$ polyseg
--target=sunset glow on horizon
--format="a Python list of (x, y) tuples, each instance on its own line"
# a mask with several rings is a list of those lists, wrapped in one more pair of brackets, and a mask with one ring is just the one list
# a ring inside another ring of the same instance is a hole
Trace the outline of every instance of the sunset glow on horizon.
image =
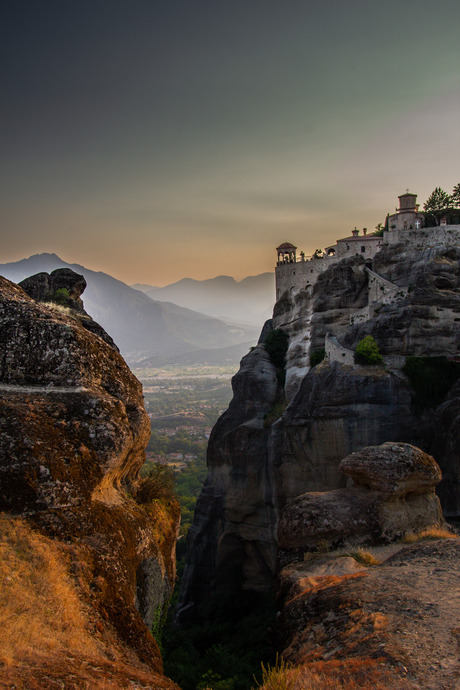
[(184, 278), (206, 279), (225, 274), (240, 278), (274, 270), (276, 246), (287, 239), (308, 255), (350, 234), (353, 227), (373, 229), (397, 204), (397, 197), (409, 188), (422, 204), (437, 185), (449, 192), (459, 182), (460, 126), (460, 51), (458, 39), (460, 5), (453, 0), (372, 1), (262, 0), (178, 0), (174, 2), (111, 0), (69, 2), (9, 2), (4, 10), (2, 50), (4, 70), (0, 222), (1, 242), (0, 264), (45, 252), (56, 253), (65, 261), (108, 273), (121, 280), (162, 286)]

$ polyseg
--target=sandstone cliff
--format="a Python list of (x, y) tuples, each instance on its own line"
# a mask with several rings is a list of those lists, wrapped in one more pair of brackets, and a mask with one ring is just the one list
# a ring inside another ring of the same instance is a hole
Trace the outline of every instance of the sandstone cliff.
[[(458, 385), (433, 409), (419, 409), (414, 403), (414, 390), (400, 367), (405, 355), (458, 357), (460, 345), (460, 253), (458, 247), (436, 247), (425, 250), (398, 246), (383, 249), (371, 265), (360, 256), (345, 259), (327, 268), (314, 285), (285, 292), (274, 307), (273, 326), (289, 334), (289, 347), (286, 358), (286, 382), (283, 392), (276, 388), (275, 372), (261, 344), (242, 361), (239, 373), (233, 379), (234, 400), (214, 429), (210, 440), (208, 459), (209, 474), (197, 506), (189, 548), (186, 576), (182, 591), (179, 615), (192, 612), (209, 598), (209, 593), (237, 583), (242, 589), (257, 591), (272, 588), (276, 572), (277, 532), (280, 515), (287, 501), (308, 491), (322, 491), (344, 488), (347, 480), (338, 470), (341, 458), (364, 447), (389, 442), (409, 442), (434, 455), (445, 478), (438, 489), (446, 516), (460, 515), (458, 432)], [(386, 366), (344, 365), (328, 359), (310, 370), (309, 354), (323, 348), (326, 333), (336, 335), (342, 344), (352, 350), (364, 335), (373, 334), (387, 360)], [(386, 284), (393, 283), (392, 298), (376, 303), (379, 285), (372, 287), (368, 267), (381, 276), (382, 295)], [(264, 380), (254, 393), (251, 383), (255, 378)]]
[[(1, 660), (3, 686), (49, 688), (52, 679), (66, 687), (145, 687), (176, 687), (162, 675), (162, 662), (157, 644), (148, 629), (169, 598), (175, 578), (175, 546), (180, 512), (176, 503), (142, 503), (138, 501), (139, 473), (151, 427), (143, 405), (141, 386), (111, 343), (86, 328), (74, 311), (35, 301), (16, 285), (0, 277), (0, 394), (2, 410), (0, 421), (0, 503), (2, 511), (2, 575)], [(65, 602), (72, 602), (71, 614)]]

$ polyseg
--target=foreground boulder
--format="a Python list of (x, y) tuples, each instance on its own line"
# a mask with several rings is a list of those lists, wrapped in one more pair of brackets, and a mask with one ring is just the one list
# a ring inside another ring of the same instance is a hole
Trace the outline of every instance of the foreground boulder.
[(433, 458), (416, 447), (401, 443), (385, 443), (350, 454), (340, 464), (340, 469), (354, 484), (348, 488), (304, 494), (287, 504), (279, 524), (280, 564), (277, 592), (278, 612), (273, 634), (275, 643), (284, 658), (297, 667), (293, 690), (305, 687), (358, 687), (454, 689), (458, 687), (458, 618), (460, 614), (458, 594), (460, 539), (444, 522), (435, 489), (441, 478), (441, 472)]
[(339, 469), (354, 481), (354, 486), (327, 492), (311, 492), (297, 497), (288, 503), (281, 516), (278, 533), (279, 548), (283, 559), (289, 559), (289, 554), (316, 549), (320, 545), (324, 548), (336, 547), (347, 542), (373, 544), (386, 543), (402, 537), (408, 533), (419, 532), (428, 527), (438, 527), (444, 524), (440, 503), (434, 489), (441, 480), (441, 471), (432, 457), (410, 444), (398, 443), (385, 443), (379, 446), (372, 446), (351, 454), (341, 461)]
[(360, 451), (354, 452), (342, 460), (338, 469), (353, 479), (356, 486), (379, 491), (385, 494), (399, 498), (412, 494), (433, 493), (435, 488), (443, 478), (439, 467), (433, 458), (421, 450), (408, 444), (387, 442), (379, 446), (367, 447)]
[[(148, 628), (157, 620), (170, 596), (175, 578), (175, 547), (180, 513), (175, 499), (144, 503), (138, 499), (140, 482), (138, 472), (145, 459), (144, 450), (150, 434), (149, 420), (143, 405), (142, 388), (116, 350), (65, 310), (33, 300), (19, 287), (0, 277), (0, 407), (0, 509), (6, 512), (2, 520), (2, 565), (6, 582), (10, 583), (12, 596), (3, 598), (3, 623), (0, 638), (0, 660), (6, 665), (2, 676), (11, 686), (49, 688), (49, 678), (58, 678), (63, 687), (128, 687), (130, 678), (146, 687), (173, 688), (174, 684), (162, 676), (162, 662), (157, 643)], [(57, 635), (66, 620), (64, 601), (73, 601), (76, 612), (65, 625), (75, 628), (73, 636)], [(24, 605), (25, 592), (34, 591), (33, 572), (41, 573), (36, 602)], [(26, 629), (40, 630), (29, 646), (24, 642)], [(55, 572), (61, 573), (65, 592), (56, 587)], [(30, 619), (39, 612), (43, 612), (39, 622)], [(22, 641), (11, 648), (7, 640)], [(44, 590), (51, 600), (43, 604)]]

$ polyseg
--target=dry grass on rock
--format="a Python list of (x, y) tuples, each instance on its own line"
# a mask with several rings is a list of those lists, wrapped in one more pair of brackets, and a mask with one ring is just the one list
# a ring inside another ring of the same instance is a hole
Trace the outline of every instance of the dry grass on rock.
[(282, 659), (272, 667), (263, 668), (263, 677), (262, 684), (257, 686), (261, 690), (355, 690), (359, 688), (363, 690), (388, 690), (392, 688), (400, 690), (411, 687), (403, 680), (392, 676), (377, 659), (366, 658), (355, 658), (342, 661), (319, 661), (298, 666), (294, 666)]
[(418, 533), (410, 533), (406, 534), (402, 540), (402, 542), (407, 544), (412, 543), (419, 541), (427, 541), (441, 539), (459, 539), (458, 535), (453, 532), (440, 528), (433, 527), (424, 530)]
[(66, 547), (32, 530), (24, 520), (0, 514), (0, 688), (23, 690), (50, 690), (54, 688), (103, 690), (125, 688), (151, 688), (178, 689), (173, 682), (140, 663), (116, 641), (107, 622), (99, 620), (96, 613), (84, 603), (68, 569)]
[(0, 519), (0, 578), (2, 594), (0, 613), (0, 661), (7, 666), (16, 660), (36, 655), (38, 651), (45, 654), (66, 652), (93, 656), (100, 653), (97, 643), (87, 630), (81, 604), (74, 587), (70, 580), (57, 546), (50, 540), (32, 531), (21, 519), (11, 519), (3, 515)]

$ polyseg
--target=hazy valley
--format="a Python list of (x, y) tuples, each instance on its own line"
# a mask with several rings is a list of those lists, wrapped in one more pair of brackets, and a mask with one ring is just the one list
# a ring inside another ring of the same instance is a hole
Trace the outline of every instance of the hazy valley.
[(274, 299), (274, 278), (273, 273), (265, 273), (260, 275), (247, 277), (237, 283), (234, 278), (227, 276), (221, 276), (211, 279), (199, 281), (187, 278), (162, 288), (145, 285), (133, 285), (133, 287), (143, 291), (150, 297), (155, 300), (172, 302), (180, 306), (195, 310), (218, 319), (251, 325), (258, 323), (262, 325), (271, 316)]

